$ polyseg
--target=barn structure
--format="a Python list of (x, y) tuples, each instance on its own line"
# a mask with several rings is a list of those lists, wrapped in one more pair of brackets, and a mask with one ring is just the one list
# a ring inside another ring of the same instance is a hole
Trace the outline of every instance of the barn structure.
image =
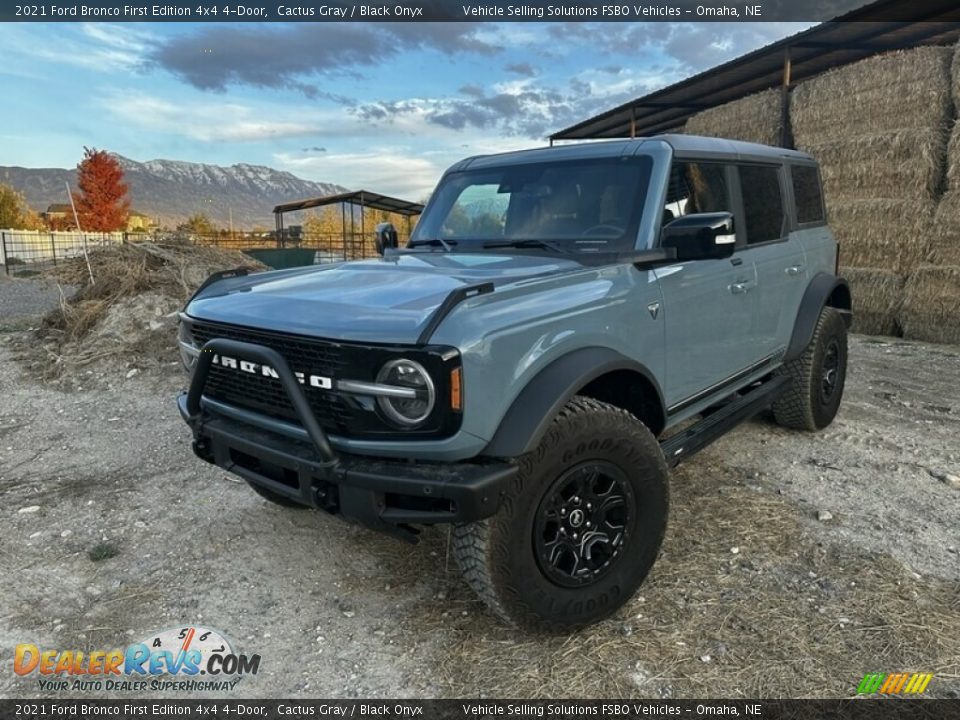
[[(820, 162), (830, 224), (840, 241), (843, 273), (851, 283), (855, 301), (855, 330), (869, 334), (900, 335), (914, 339), (960, 343), (960, 125), (957, 121), (960, 91), (960, 7), (954, 0), (880, 0), (845, 15), (769, 45), (707, 71), (584, 120), (552, 135), (549, 142), (637, 137), (674, 132), (723, 137), (794, 148), (809, 152)], [(910, 22), (890, 18), (912, 17)]]

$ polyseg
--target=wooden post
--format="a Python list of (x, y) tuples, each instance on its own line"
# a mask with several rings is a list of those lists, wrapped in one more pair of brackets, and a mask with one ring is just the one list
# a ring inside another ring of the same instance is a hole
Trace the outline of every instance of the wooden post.
[(792, 139), (790, 129), (790, 120), (789, 116), (790, 100), (790, 87), (792, 79), (792, 63), (789, 45), (784, 51), (783, 77), (781, 89), (781, 117), (780, 146), (786, 148), (792, 146)]
[(635, 140), (636, 136), (636, 127), (635, 106), (631, 106), (630, 113), (631, 116), (630, 121), (630, 138)]

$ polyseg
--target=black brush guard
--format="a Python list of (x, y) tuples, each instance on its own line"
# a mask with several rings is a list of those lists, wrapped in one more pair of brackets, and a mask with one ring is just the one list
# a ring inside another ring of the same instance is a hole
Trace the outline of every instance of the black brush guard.
[[(217, 337), (206, 342), (200, 351), (189, 390), (178, 398), (179, 411), (194, 433), (193, 449), (197, 456), (276, 494), (308, 506), (321, 508), (370, 528), (414, 541), (417, 537), (416, 524), (459, 523), (476, 521), (493, 515), (499, 507), (500, 487), (517, 472), (517, 466), (506, 463), (434, 463), (381, 459), (337, 453), (317, 421), (297, 379), (282, 355), (269, 347)], [(220, 353), (269, 366), (276, 374), (310, 442), (291, 439), (263, 427), (229, 418), (205, 407), (203, 393), (214, 357)]]

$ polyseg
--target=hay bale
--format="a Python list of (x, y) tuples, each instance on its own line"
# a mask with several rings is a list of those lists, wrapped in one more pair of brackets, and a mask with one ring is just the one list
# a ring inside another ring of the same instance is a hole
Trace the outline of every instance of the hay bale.
[(782, 124), (781, 119), (781, 97), (779, 89), (771, 89), (697, 113), (688, 119), (684, 130), (686, 134), (728, 138), (777, 146), (780, 142)]
[(939, 193), (944, 161), (944, 137), (941, 129), (909, 129), (882, 133), (870, 133), (806, 145), (803, 149), (815, 157), (820, 164), (826, 194), (835, 200), (839, 198), (901, 198), (933, 199)]
[(929, 201), (911, 201), (882, 199), (842, 200), (828, 198), (828, 213), (829, 223), (840, 245), (840, 260), (843, 267), (882, 268), (906, 276), (926, 260), (930, 250), (934, 204)]
[(845, 268), (840, 274), (849, 282), (853, 301), (853, 332), (869, 335), (887, 335), (894, 336), (898, 334), (897, 316), (902, 302), (905, 278), (897, 273), (887, 270), (867, 268)]
[(960, 188), (945, 193), (938, 204), (934, 222), (929, 255), (930, 262), (939, 265), (947, 265), (960, 266)]
[(960, 121), (955, 121), (950, 137), (947, 149), (947, 160), (946, 158), (948, 188), (951, 190), (960, 190)]
[(924, 265), (916, 270), (907, 281), (904, 300), (900, 314), (900, 322), (906, 338), (941, 343), (960, 343), (960, 266), (944, 266)]
[(817, 144), (839, 136), (861, 135), (866, 127), (873, 133), (911, 128), (945, 128), (952, 105), (950, 71), (953, 49), (940, 47), (920, 47), (912, 49), (878, 55), (830, 71), (799, 84), (792, 94), (790, 115), (792, 131), (798, 147)]

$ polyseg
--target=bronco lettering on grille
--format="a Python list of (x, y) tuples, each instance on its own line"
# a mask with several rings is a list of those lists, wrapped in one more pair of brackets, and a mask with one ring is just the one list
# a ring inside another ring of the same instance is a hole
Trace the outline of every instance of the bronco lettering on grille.
[[(215, 355), (212, 364), (228, 369), (232, 369), (251, 374), (278, 379), (279, 375), (275, 369), (265, 364), (260, 364), (227, 356)], [(324, 376), (295, 372), (293, 372), (300, 383), (313, 387), (327, 390), (332, 389), (332, 379)]]

